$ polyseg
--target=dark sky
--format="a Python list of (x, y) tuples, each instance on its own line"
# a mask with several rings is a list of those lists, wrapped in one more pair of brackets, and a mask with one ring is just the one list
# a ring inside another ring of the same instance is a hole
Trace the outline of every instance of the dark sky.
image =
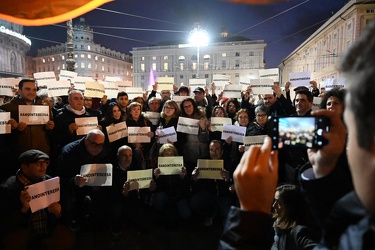
[[(267, 44), (265, 52), (265, 59), (267, 63), (267, 68), (277, 67), (281, 60), (291, 52), (324, 23), (323, 21), (330, 17), (346, 4), (349, 0), (290, 0), (283, 3), (267, 5), (255, 5), (231, 3), (223, 0), (123, 0), (119, 0), (101, 6), (102, 9), (119, 12), (124, 14), (113, 13), (97, 9), (82, 16), (95, 32), (108, 34), (123, 38), (116, 38), (99, 34), (94, 34), (94, 41), (104, 46), (127, 54), (135, 47), (143, 47), (167, 41), (188, 41), (189, 31), (194, 28), (194, 22), (198, 20), (202, 28), (206, 30), (212, 38), (218, 34), (222, 26), (226, 27), (230, 35), (240, 35), (255, 40), (264, 40)], [(54, 45), (54, 43), (35, 39), (34, 38), (49, 40), (61, 43), (66, 41), (66, 28), (51, 25), (39, 27), (24, 27), (24, 34), (32, 39), (32, 47), (29, 54), (36, 55), (36, 49)], [(101, 28), (96, 26), (131, 28), (136, 30)], [(79, 18), (75, 18), (72, 23), (77, 22)], [(66, 26), (65, 22), (57, 25)]]

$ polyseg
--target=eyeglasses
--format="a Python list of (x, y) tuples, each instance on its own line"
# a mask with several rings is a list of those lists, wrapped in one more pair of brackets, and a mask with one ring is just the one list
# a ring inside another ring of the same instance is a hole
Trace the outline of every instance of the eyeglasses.
[(50, 161), (48, 160), (41, 160), (43, 159), (39, 160), (36, 162), (36, 164), (38, 167), (42, 167), (44, 165), (47, 167), (49, 165)]
[(267, 114), (257, 114), (256, 117), (258, 117), (263, 118), (267, 116)]
[(103, 148), (104, 144), (104, 143), (99, 144), (91, 141), (87, 139), (90, 144), (91, 147), (100, 149)]
[(174, 107), (170, 107), (166, 106), (165, 109), (174, 110), (175, 108)]
[(192, 107), (192, 104), (189, 104), (191, 105), (183, 106), (184, 110), (185, 109)]

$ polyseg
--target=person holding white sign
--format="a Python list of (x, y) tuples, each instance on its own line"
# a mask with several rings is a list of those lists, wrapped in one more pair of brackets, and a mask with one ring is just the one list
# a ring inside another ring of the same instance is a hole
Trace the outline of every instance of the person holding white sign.
[[(48, 112), (38, 113), (19, 113), (19, 106), (30, 107), (29, 105), (33, 105), (42, 106), (42, 101), (37, 95), (37, 87), (34, 79), (22, 79), (19, 83), (19, 95), (14, 97), (9, 103), (1, 105), (0, 109), (11, 113), (11, 118), (17, 122), (17, 129), (13, 129), (12, 132), (13, 140), (8, 144), (15, 152), (18, 155), (27, 150), (32, 149), (37, 149), (49, 154), (51, 152), (49, 136), (55, 126), (51, 113), (44, 114)], [(49, 117), (48, 123), (41, 125), (29, 125), (19, 120), (20, 114), (23, 117)]]
[[(165, 102), (171, 99), (171, 94), (170, 90), (162, 90), (160, 91), (161, 101), (159, 111), (160, 112), (162, 111), (162, 107), (163, 107)], [(152, 97), (156, 97), (156, 95), (158, 87), (158, 83), (156, 81), (155, 84), (152, 85), (153, 89), (151, 92), (148, 97), (148, 100), (152, 98)]]
[(343, 115), (345, 107), (345, 101), (346, 89), (333, 88), (332, 90), (326, 92), (321, 102), (320, 107), (322, 109), (326, 109), (335, 112), (341, 117), (343, 117)]
[(111, 201), (110, 205), (112, 217), (111, 219), (112, 225), (112, 242), (115, 244), (119, 242), (119, 235), (124, 224), (134, 227), (134, 229), (141, 232), (147, 230), (148, 217), (149, 211), (145, 204), (145, 200), (156, 187), (155, 182), (151, 180), (149, 189), (134, 190), (130, 190), (131, 181), (127, 181), (128, 177), (128, 172), (131, 171), (142, 170), (142, 159), (133, 153), (133, 151), (131, 147), (124, 145), (118, 149), (116, 160), (113, 165), (113, 180), (111, 192)]
[[(137, 102), (133, 102), (135, 103), (130, 103), (127, 108), (126, 120), (126, 124), (128, 128), (131, 127), (148, 127), (152, 130), (148, 132), (146, 136), (150, 138), (151, 140), (154, 139), (154, 133), (152, 123), (143, 116), (141, 109), (141, 104)], [(137, 150), (136, 154), (140, 154), (143, 160), (143, 164), (145, 170), (146, 169), (148, 164), (148, 158), (150, 149), (153, 141), (152, 141), (148, 143), (132, 143), (131, 146)]]
[(207, 145), (209, 141), (208, 120), (204, 113), (198, 107), (195, 101), (191, 98), (187, 98), (180, 104), (181, 112), (181, 117), (184, 117), (197, 120), (197, 124), (199, 125), (198, 135), (182, 133), (178, 133), (179, 148), (179, 152), (184, 158), (184, 162), (188, 172), (188, 176), (191, 176), (191, 174), (196, 165), (198, 159), (203, 159), (208, 157), (208, 149)]
[[(187, 219), (191, 216), (191, 211), (189, 205), (190, 187), (188, 178), (186, 177), (187, 173), (186, 168), (182, 166), (179, 173), (174, 175), (161, 175), (161, 171), (158, 167), (154, 169), (155, 180), (157, 187), (153, 195), (153, 199), (152, 207), (160, 213), (161, 220), (164, 221), (167, 228), (175, 228), (178, 224), (178, 218)], [(178, 156), (178, 152), (175, 146), (171, 144), (165, 144), (160, 148), (159, 157), (169, 157)]]
[(272, 88), (274, 92), (273, 94), (267, 94), (263, 95), (263, 97), (264, 105), (268, 107), (269, 109), (269, 115), (278, 116), (289, 116), (294, 114), (295, 113), (295, 109), (292, 104), (291, 101), (284, 97), (279, 86), (277, 85), (273, 85)]
[[(217, 213), (220, 218), (225, 219), (230, 208), (234, 203), (235, 199), (235, 195), (230, 191), (230, 187), (233, 183), (232, 178), (235, 167), (225, 160), (224, 161), (224, 168), (220, 170), (221, 180), (213, 179), (198, 179), (200, 170), (197, 166), (192, 173), (192, 184), (193, 194), (190, 201), (190, 204), (193, 209), (205, 218), (204, 222), (205, 226), (210, 226), (216, 213)], [(224, 149), (222, 144), (220, 141), (214, 140), (209, 144), (210, 160), (223, 160)]]
[(38, 150), (28, 150), (21, 154), (18, 160), (20, 167), (15, 176), (10, 177), (6, 182), (1, 185), (1, 196), (4, 200), (0, 208), (0, 224), (5, 230), (5, 234), (3, 241), (5, 249), (41, 249), (45, 249), (46, 245), (48, 249), (68, 249), (73, 246), (74, 236), (72, 232), (66, 227), (59, 223), (59, 219), (62, 213), (61, 205), (57, 202), (54, 202), (43, 209), (36, 211), (32, 213), (30, 209), (30, 201), (47, 195), (51, 195), (59, 191), (56, 189), (45, 191), (36, 197), (31, 197), (28, 191), (28, 185), (42, 182), (52, 178), (45, 174), (49, 163), (49, 156), (43, 152)]
[(211, 116), (213, 106), (213, 102), (214, 103), (212, 98), (209, 94), (208, 89), (206, 86), (204, 89), (201, 87), (197, 87), (199, 88), (194, 89), (194, 99), (197, 104), (199, 108), (203, 109), (207, 118), (210, 118)]

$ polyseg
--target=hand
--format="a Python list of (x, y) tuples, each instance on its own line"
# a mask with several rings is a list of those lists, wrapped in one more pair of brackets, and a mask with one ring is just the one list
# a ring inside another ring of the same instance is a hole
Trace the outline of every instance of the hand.
[(206, 131), (208, 123), (208, 121), (206, 117), (202, 117), (202, 119), (201, 117), (198, 123), (202, 131)]
[(288, 81), (287, 83), (286, 81), (284, 88), (285, 86), (285, 90), (287, 93), (290, 89), (290, 87), (291, 83)]
[(318, 110), (311, 113), (314, 116), (324, 116), (330, 119), (330, 132), (323, 132), (323, 136), (328, 140), (328, 144), (323, 147), (319, 149), (308, 149), (308, 155), (310, 163), (312, 164), (314, 173), (316, 178), (319, 178), (328, 175), (336, 166), (337, 161), (339, 157), (345, 149), (347, 132), (345, 126), (337, 113), (327, 110)]
[(230, 176), (228, 171), (224, 169), (222, 170), (221, 171), (221, 176), (224, 181), (227, 182), (230, 180)]
[(245, 146), (243, 145), (239, 145), (238, 149), (239, 151), (239, 152), (243, 153), (245, 150)]
[(108, 99), (107, 95), (103, 95), (103, 97), (101, 99), (101, 104), (104, 105), (107, 103)]
[(205, 85), (204, 89), (205, 91), (205, 95), (208, 96), (209, 96), (209, 90)]
[(187, 171), (185, 167), (182, 167), (181, 169), (180, 178), (183, 179), (184, 179), (187, 173)]
[(76, 175), (74, 178), (74, 184), (78, 186), (82, 187), (87, 180), (87, 178), (85, 178), (80, 175)]
[(98, 130), (102, 131), (102, 127), (103, 126), (99, 125), (97, 127)]
[(222, 90), (218, 96), (218, 97), (217, 101), (221, 101), (219, 100), (223, 99), (223, 94), (224, 94)]
[(25, 131), (24, 130), (27, 126), (27, 124), (23, 122), (19, 122), (18, 125), (17, 129), (21, 132)]
[(20, 197), (20, 201), (22, 205), (21, 210), (22, 213), (26, 213), (30, 208), (29, 202), (31, 201), (31, 197), (28, 192), (27, 189), (29, 188), (26, 186), (22, 192), (21, 190)]
[(228, 144), (231, 144), (232, 142), (232, 137), (230, 136), (226, 139), (225, 138), (225, 142)]
[(154, 171), (154, 175), (156, 179), (158, 179), (160, 175), (161, 171), (160, 172), (160, 168), (155, 168)]
[(271, 151), (272, 146), (272, 142), (270, 138), (266, 137), (262, 146), (251, 146), (249, 150), (245, 152), (241, 160), (234, 173), (234, 179), (235, 189), (240, 202), (241, 209), (249, 211), (256, 211), (270, 214), (276, 188), (278, 177), (278, 151)]
[(18, 126), (18, 124), (16, 120), (12, 118), (8, 121), (8, 124), (11, 124), (11, 129), (16, 129)]
[(143, 94), (143, 99), (146, 100), (147, 100), (148, 95), (148, 91), (146, 90)]
[(192, 179), (195, 181), (197, 181), (197, 179), (199, 175), (199, 171), (198, 167), (195, 167), (192, 173)]
[(48, 212), (54, 214), (56, 218), (59, 218), (61, 215), (61, 205), (58, 203), (57, 202), (50, 204), (48, 207)]
[(154, 135), (154, 132), (150, 131), (147, 133), (148, 138), (149, 136), (151, 139)]
[(214, 82), (211, 83), (211, 88), (212, 94), (215, 94), (216, 87)]
[(46, 125), (46, 130), (53, 130), (54, 126), (55, 126), (54, 121), (50, 120), (46, 123), (45, 127)]
[(175, 84), (173, 84), (173, 92), (176, 93), (178, 92), (178, 86)]
[(78, 125), (76, 123), (73, 123), (69, 124), (68, 128), (70, 133), (72, 133), (78, 129)]
[(272, 87), (272, 89), (276, 95), (277, 99), (278, 98), (282, 95), (280, 87), (278, 85), (274, 84)]
[(152, 191), (156, 190), (157, 186), (154, 180), (153, 179), (150, 181), (150, 185), (149, 190)]
[(123, 186), (123, 190), (122, 192), (123, 196), (128, 196), (128, 195), (130, 188), (130, 182), (128, 181), (126, 181)]
[(153, 87), (153, 91), (155, 91), (156, 93), (158, 84), (156, 81), (152, 86)]

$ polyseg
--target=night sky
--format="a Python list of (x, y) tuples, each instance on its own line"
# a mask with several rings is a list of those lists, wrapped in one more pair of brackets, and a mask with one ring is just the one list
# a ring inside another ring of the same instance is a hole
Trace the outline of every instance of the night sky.
[[(171, 41), (188, 42), (188, 34), (194, 27), (194, 22), (198, 20), (202, 28), (206, 30), (211, 37), (217, 36), (223, 25), (228, 30), (229, 36), (234, 35), (243, 36), (253, 40), (264, 40), (267, 44), (265, 52), (266, 68), (275, 67), (291, 52), (324, 23), (324, 20), (328, 19), (346, 4), (349, 0), (292, 0), (277, 4), (263, 5), (235, 4), (226, 1), (210, 0), (188, 0), (184, 1), (158, 0), (122, 0), (105, 4), (94, 10), (82, 16), (95, 32), (108, 34), (123, 38), (117, 38), (99, 34), (94, 34), (94, 41), (108, 48), (129, 54), (133, 47), (144, 47)], [(24, 34), (32, 40), (32, 47), (29, 55), (35, 55), (38, 48), (56, 45), (52, 41), (60, 43), (66, 41), (66, 23), (37, 27), (24, 27)], [(124, 29), (99, 28), (99, 26), (128, 28)], [(115, 11), (123, 14), (100, 10), (101, 9)], [(72, 23), (76, 23), (79, 19), (75, 18)], [(44, 42), (33, 38), (48, 40)]]

